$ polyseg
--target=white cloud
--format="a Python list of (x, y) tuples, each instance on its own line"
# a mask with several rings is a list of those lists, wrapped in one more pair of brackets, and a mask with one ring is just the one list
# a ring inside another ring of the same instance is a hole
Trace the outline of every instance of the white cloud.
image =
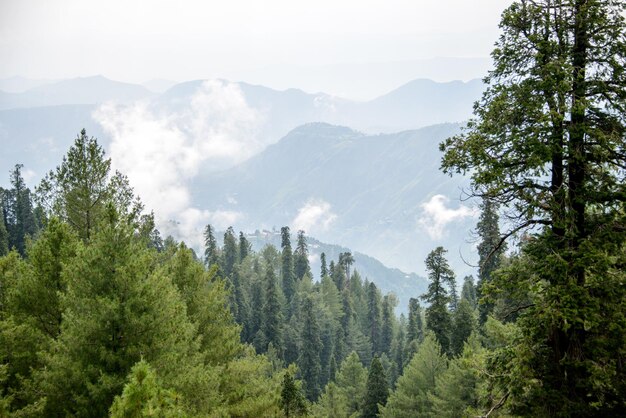
[(310, 234), (319, 231), (326, 231), (338, 216), (331, 211), (331, 206), (327, 201), (316, 199), (311, 199), (297, 211), (298, 213), (291, 223), (294, 230), (303, 230)]
[(212, 80), (204, 82), (182, 110), (166, 114), (158, 113), (147, 101), (125, 106), (109, 103), (102, 105), (93, 115), (112, 139), (109, 149), (113, 167), (127, 175), (132, 186), (145, 204), (148, 210), (154, 210), (157, 226), (162, 232), (184, 240), (192, 246), (201, 239), (203, 226), (209, 221), (220, 227), (234, 223), (242, 215), (235, 212), (212, 212), (192, 207), (191, 194), (187, 186), (204, 164), (230, 165), (243, 160), (259, 151), (262, 146), (257, 134), (262, 118), (260, 114), (248, 105), (238, 85), (226, 82)]
[(433, 239), (441, 239), (445, 234), (447, 225), (451, 223), (459, 221), (469, 217), (474, 217), (478, 215), (478, 210), (461, 204), (457, 209), (453, 209), (446, 207), (450, 200), (445, 195), (434, 195), (426, 202), (421, 205), (423, 211), (422, 215), (418, 221), (418, 223), (428, 234)]

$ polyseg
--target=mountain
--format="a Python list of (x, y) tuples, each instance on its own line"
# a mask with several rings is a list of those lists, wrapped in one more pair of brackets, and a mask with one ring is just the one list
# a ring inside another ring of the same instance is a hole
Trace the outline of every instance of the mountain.
[(110, 101), (125, 103), (148, 98), (154, 95), (149, 90), (142, 86), (110, 80), (101, 76), (76, 78), (39, 86), (20, 93), (14, 93), (0, 92), (0, 109), (8, 109), (75, 104), (95, 104)]
[[(351, 252), (355, 261), (350, 271), (358, 271), (362, 279), (367, 279), (374, 282), (384, 293), (392, 292), (398, 297), (399, 303), (397, 309), (398, 313), (406, 313), (408, 309), (408, 304), (411, 297), (417, 298), (426, 292), (428, 284), (426, 279), (414, 273), (405, 273), (398, 269), (388, 267), (376, 259), (359, 252), (354, 252), (345, 247), (324, 243), (314, 238), (309, 236), (307, 242), (309, 249), (309, 260), (314, 279), (319, 280), (321, 264), (320, 259), (321, 253), (325, 253), (328, 264), (333, 259), (336, 263), (340, 253)], [(280, 250), (281, 238), (280, 230), (265, 230), (257, 232), (245, 235), (255, 251), (259, 251), (265, 246), (270, 244)], [(296, 238), (292, 235), (292, 243)]]
[(163, 79), (152, 79), (141, 84), (141, 85), (145, 87), (149, 90), (155, 93), (163, 93), (169, 89), (173, 86), (177, 84), (177, 82), (169, 80)]
[[(401, 86), (390, 92), (371, 101), (354, 101), (322, 93), (311, 94), (298, 89), (276, 90), (267, 87), (240, 82), (234, 83), (242, 92), (248, 105), (260, 111), (266, 120), (261, 135), (265, 137), (264, 142), (270, 143), (285, 135), (292, 129), (303, 124), (313, 122), (322, 122), (350, 127), (368, 133), (394, 132), (442, 123), (464, 121), (471, 116), (474, 102), (479, 99), (484, 88), (482, 81), (477, 79), (466, 82), (457, 81), (441, 83), (424, 79), (418, 79)], [(205, 80), (196, 80), (175, 85), (159, 97), (156, 101), (161, 109), (182, 109), (200, 90)]]
[(20, 93), (30, 89), (53, 83), (59, 80), (37, 79), (30, 79), (18, 76), (14, 76), (4, 79), (0, 79), (0, 91), (8, 93)]
[(106, 138), (101, 126), (90, 116), (97, 106), (91, 105), (63, 105), (57, 106), (20, 109), (0, 110), (0, 142), (2, 149), (0, 156), (0, 185), (8, 184), (8, 173), (10, 168), (17, 163), (24, 164), (26, 170), (32, 174), (33, 179), (36, 183), (48, 171), (57, 166), (82, 128), (86, 129), (88, 134), (101, 139)]
[(268, 147), (264, 151), (231, 169), (217, 173), (204, 173), (195, 179), (191, 189), (195, 206), (213, 211), (226, 211), (240, 214), (239, 229), (250, 230), (260, 227), (268, 229), (288, 225), (300, 227), (322, 240), (335, 242), (375, 257), (387, 265), (398, 267), (405, 271), (423, 272), (423, 262), (429, 251), (439, 245), (448, 247), (460, 275), (469, 269), (457, 256), (460, 250), (471, 252), (464, 240), (467, 232), (475, 222), (472, 211), (458, 202), (462, 187), (468, 183), (462, 179), (449, 177), (439, 172), (440, 156), (437, 144), (460, 131), (460, 124), (444, 124), (394, 134), (366, 135), (348, 128), (313, 122), (295, 129), (277, 143)]

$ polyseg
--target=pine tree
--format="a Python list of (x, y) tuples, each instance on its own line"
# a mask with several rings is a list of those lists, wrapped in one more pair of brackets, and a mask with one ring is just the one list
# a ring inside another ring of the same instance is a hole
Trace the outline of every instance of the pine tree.
[(330, 382), (325, 388), (319, 400), (312, 408), (312, 416), (317, 417), (350, 418), (347, 413), (348, 405), (348, 400), (340, 388), (335, 383)]
[(463, 134), (449, 139), (441, 146), (445, 153), (442, 166), (446, 172), (471, 173), (473, 194), (507, 206), (511, 225), (503, 237), (528, 233), (522, 263), (532, 269), (525, 274), (509, 274), (521, 272), (521, 266), (513, 267), (498, 277), (497, 290), (532, 289), (531, 302), (517, 308), (520, 318), (517, 322), (525, 337), (516, 341), (515, 348), (528, 355), (513, 358), (503, 365), (510, 377), (508, 402), (517, 408), (513, 413), (538, 416), (551, 415), (625, 415), (626, 369), (620, 365), (626, 361), (626, 324), (622, 321), (626, 291), (624, 285), (624, 186), (626, 182), (624, 144), (626, 93), (626, 50), (624, 14), (626, 2), (591, 0), (541, 0), (532, 2), (516, 1), (502, 14), (501, 35), (493, 52), (494, 68), (486, 79), (488, 87), (475, 108), (475, 117)]
[(230, 280), (236, 263), (239, 261), (239, 250), (237, 244), (237, 238), (234, 231), (233, 227), (229, 227), (224, 235), (222, 252), (223, 264), (222, 262), (224, 276)]
[(152, 416), (156, 416), (166, 418), (171, 418), (184, 417), (185, 415), (179, 399), (175, 392), (162, 388), (158, 381), (156, 374), (147, 362), (142, 360), (132, 367), (128, 380), (121, 395), (117, 395), (110, 410), (110, 418), (128, 418)]
[(297, 242), (296, 249), (294, 253), (294, 270), (295, 278), (298, 280), (302, 279), (306, 273), (310, 273), (310, 268), (308, 258), (308, 247), (304, 231), (300, 230), (297, 235)]
[(462, 299), (457, 310), (453, 313), (452, 318), (451, 349), (451, 353), (456, 356), (461, 354), (465, 342), (476, 328), (476, 320), (474, 310), (471, 306), (470, 302), (466, 299)]
[(461, 299), (467, 299), (471, 306), (474, 310), (478, 307), (478, 303), (476, 291), (476, 288), (473, 281), (473, 277), (471, 275), (465, 277), (463, 286), (462, 290)]
[(290, 240), (290, 232), (289, 227), (281, 227), (281, 246), (282, 250), (281, 257), (281, 272), (283, 291), (288, 303), (290, 302), (295, 292), (295, 281), (293, 263), (293, 255)]
[(300, 388), (296, 384), (290, 372), (288, 371), (284, 374), (281, 394), (280, 405), (286, 418), (306, 415), (307, 411), (305, 399)]
[(205, 263), (209, 268), (215, 265), (219, 265), (220, 254), (219, 253), (216, 240), (214, 235), (214, 231), (213, 227), (208, 223), (205, 228), (204, 236), (205, 242)]
[(308, 399), (313, 401), (319, 396), (320, 390), (321, 359), (320, 354), (323, 347), (320, 335), (321, 333), (314, 307), (313, 301), (309, 295), (303, 301), (301, 316), (302, 314), (302, 329), (300, 337), (301, 346), (298, 364), (300, 372), (305, 384), (305, 392)]
[[(476, 229), (478, 234), (481, 239), (477, 248), (479, 256), (479, 277), (476, 291), (479, 301), (485, 293), (485, 290), (491, 280), (492, 273), (501, 265), (502, 258), (507, 246), (501, 242), (501, 237), (499, 226), (499, 218), (497, 212), (497, 204), (488, 199), (483, 199), (481, 205), (481, 214)], [(483, 299), (479, 306), (479, 317), (481, 325), (485, 323), (487, 316), (493, 312), (493, 303)]]
[(423, 328), (421, 310), (418, 299), (414, 298), (409, 298), (409, 308), (407, 334), (407, 344), (414, 340), (421, 342), (423, 338)]
[(431, 402), (428, 397), (428, 393), (434, 389), (437, 377), (447, 369), (447, 358), (442, 354), (440, 346), (432, 333), (428, 333), (416, 353), (404, 369), (403, 375), (398, 379), (395, 391), (391, 394), (385, 407), (381, 409), (380, 417), (397, 418), (411, 418), (417, 416), (430, 416), (431, 408)]
[(239, 257), (238, 259), (241, 263), (251, 252), (251, 245), (250, 243), (245, 236), (243, 232), (240, 231), (239, 236), (239, 246), (238, 244), (239, 252)]
[(126, 216), (135, 220), (143, 207), (134, 198), (133, 193), (125, 176), (118, 172), (111, 174), (111, 159), (105, 159), (105, 152), (94, 137), (89, 138), (83, 129), (63, 159), (61, 165), (47, 174), (36, 189), (37, 199), (49, 213), (57, 216), (68, 223), (78, 234), (81, 239), (85, 241), (89, 240), (98, 223), (105, 217), (107, 204), (113, 204), (122, 216)]
[(262, 310), (262, 320), (260, 325), (264, 336), (262, 352), (266, 352), (267, 344), (272, 343), (280, 352), (283, 342), (283, 338), (282, 325), (283, 317), (276, 284), (276, 277), (272, 267), (268, 265), (265, 277), (265, 293), (264, 302)]
[[(191, 371), (200, 366), (199, 359), (192, 354), (199, 349), (194, 336), (194, 326), (187, 320), (185, 307), (174, 284), (164, 275), (150, 272), (154, 261), (151, 252), (141, 246), (129, 226), (119, 223), (112, 211), (108, 224), (92, 235), (89, 246), (80, 248), (76, 257), (66, 266), (64, 276), (68, 284), (68, 290), (61, 298), (64, 314), (61, 332), (52, 350), (45, 358), (45, 368), (38, 372), (37, 381), (41, 382), (41, 391), (46, 397), (44, 416), (56, 416), (70, 414), (80, 416), (102, 416), (107, 413), (115, 395), (121, 393), (126, 377), (135, 363), (142, 357), (153, 365), (170, 384), (174, 384), (183, 373)], [(68, 404), (67, 399), (75, 400)]]
[(381, 322), (381, 316), (380, 295), (378, 290), (374, 283), (370, 282), (367, 288), (367, 305), (368, 311), (367, 315), (368, 333), (372, 346), (372, 354), (381, 354), (381, 333), (382, 329)]
[(340, 391), (347, 400), (347, 407), (346, 416), (352, 416), (361, 412), (364, 398), (365, 398), (367, 386), (367, 370), (362, 364), (357, 352), (351, 352), (342, 363), (336, 377), (336, 383)]
[(9, 245), (8, 232), (5, 225), (5, 221), (2, 208), (0, 206), (0, 257), (4, 256), (4, 255), (8, 254), (9, 249)]
[(386, 295), (383, 297), (382, 312), (382, 319), (381, 342), (381, 352), (390, 355), (392, 346), (394, 329), (394, 317), (393, 310), (398, 301), (391, 295)]
[(434, 390), (427, 395), (431, 406), (431, 414), (438, 417), (451, 418), (462, 416), (476, 416), (480, 405), (480, 392), (484, 377), (481, 372), (485, 367), (485, 351), (481, 346), (478, 338), (474, 333), (464, 345), (461, 356), (452, 360), (446, 370), (437, 376)]
[(451, 317), (448, 308), (450, 298), (445, 286), (454, 276), (444, 256), (447, 251), (442, 247), (438, 247), (428, 255), (426, 262), (426, 267), (430, 282), (427, 293), (420, 297), (431, 305), (426, 309), (426, 327), (433, 332), (444, 352), (449, 353), (450, 347)]
[(326, 256), (324, 252), (322, 252), (320, 256), (321, 267), (320, 274), (320, 278), (322, 278), (328, 275), (329, 274), (327, 266)]
[(389, 393), (387, 378), (386, 378), (384, 370), (378, 357), (374, 357), (370, 366), (367, 382), (366, 394), (364, 400), (361, 418), (374, 418), (378, 416), (379, 410), (379, 405), (385, 406)]
[(39, 227), (34, 214), (30, 191), (26, 186), (21, 172), (24, 165), (17, 164), (10, 173), (10, 181), (12, 188), (3, 193), (4, 217), (7, 235), (7, 245), (9, 249), (15, 248), (22, 256), (26, 256), (26, 236), (34, 237), (38, 231)]

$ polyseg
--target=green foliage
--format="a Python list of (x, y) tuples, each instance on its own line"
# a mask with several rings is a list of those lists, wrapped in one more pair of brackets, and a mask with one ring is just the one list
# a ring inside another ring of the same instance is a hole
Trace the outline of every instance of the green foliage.
[[(499, 227), (499, 218), (497, 212), (497, 204), (488, 199), (483, 199), (481, 203), (481, 214), (476, 229), (478, 234), (481, 239), (477, 247), (479, 258), (479, 277), (477, 285), (477, 296), (479, 300), (485, 294), (485, 290), (491, 280), (492, 273), (500, 266), (506, 248), (506, 244), (502, 242)], [(481, 325), (485, 323), (487, 316), (493, 312), (493, 303), (488, 301), (485, 297), (481, 302), (479, 309)]]
[(306, 401), (302, 392), (301, 388), (297, 385), (289, 371), (284, 374), (281, 394), (280, 405), (286, 418), (306, 415), (307, 412)]
[(503, 31), (493, 52), (494, 68), (487, 78), (488, 88), (475, 107), (475, 118), (462, 135), (448, 139), (441, 147), (445, 152), (442, 165), (446, 172), (471, 173), (474, 194), (495, 203), (506, 204), (512, 224), (505, 236), (526, 232), (521, 261), (530, 269), (523, 272), (517, 262), (497, 279), (494, 288), (516, 287), (529, 290), (527, 303), (509, 311), (520, 316), (517, 323), (524, 337), (515, 341), (516, 355), (507, 359), (506, 368), (511, 379), (505, 398), (515, 413), (538, 416), (553, 415), (614, 416), (626, 413), (626, 370), (621, 366), (626, 360), (624, 302), (626, 293), (623, 258), (625, 241), (624, 187), (626, 183), (624, 143), (626, 96), (626, 26), (624, 22), (625, 1), (576, 0), (515, 2), (503, 12), (500, 26)]
[(150, 417), (169, 418), (186, 417), (180, 405), (178, 397), (174, 392), (166, 390), (159, 384), (156, 374), (147, 362), (142, 360), (132, 367), (128, 380), (121, 395), (116, 396), (110, 410), (110, 418), (135, 418)]
[(4, 256), (4, 255), (8, 254), (9, 248), (9, 237), (8, 232), (6, 228), (3, 211), (0, 207), (0, 257)]
[(310, 273), (310, 268), (308, 258), (308, 250), (306, 238), (304, 234), (304, 231), (300, 230), (297, 235), (297, 242), (296, 249), (294, 253), (294, 270), (295, 278), (299, 280), (303, 278), (305, 274)]
[(306, 297), (303, 302), (302, 311), (302, 328), (300, 340), (301, 344), (300, 355), (298, 359), (298, 364), (300, 372), (305, 382), (305, 391), (308, 399), (314, 401), (319, 396), (320, 390), (321, 359), (320, 354), (323, 347), (320, 335), (320, 329), (314, 307), (313, 301), (310, 297)]
[(55, 215), (70, 225), (82, 240), (89, 240), (93, 231), (105, 216), (107, 205), (111, 204), (119, 211), (120, 215), (135, 220), (142, 208), (138, 201), (134, 201), (133, 193), (125, 176), (118, 172), (111, 175), (110, 171), (111, 163), (110, 159), (105, 159), (105, 152), (94, 137), (89, 138), (83, 129), (68, 152), (64, 157), (61, 165), (47, 174), (36, 189), (37, 198), (47, 211), (49, 215)]
[(436, 377), (436, 382), (434, 390), (428, 393), (428, 398), (431, 405), (431, 416), (453, 418), (463, 416), (476, 416), (479, 408), (479, 397), (481, 386), (486, 376), (481, 371), (485, 369), (486, 355), (476, 334), (472, 334), (464, 346), (461, 356), (451, 360), (447, 369), (443, 373)]
[(448, 305), (451, 300), (445, 285), (454, 285), (454, 274), (450, 268), (447, 261), (444, 256), (447, 251), (442, 247), (438, 247), (428, 255), (426, 262), (426, 267), (430, 282), (427, 293), (420, 297), (430, 304), (426, 310), (426, 327), (433, 332), (444, 352), (450, 353), (450, 346), (451, 318), (448, 309)]
[(282, 320), (283, 316), (276, 283), (276, 277), (272, 267), (268, 267), (265, 276), (265, 296), (262, 311), (262, 318), (261, 329), (263, 333), (263, 353), (267, 346), (270, 342), (278, 349), (283, 346), (283, 339)]
[(214, 236), (215, 232), (213, 228), (210, 224), (207, 224), (205, 228), (204, 234), (205, 244), (205, 263), (209, 268), (215, 265), (219, 265), (220, 255), (219, 250), (218, 252), (217, 242)]
[(281, 272), (283, 292), (288, 302), (290, 302), (295, 292), (296, 283), (295, 282), (293, 255), (290, 240), (290, 236), (289, 227), (281, 227), (281, 246), (282, 250), (281, 257)]
[(346, 358), (341, 365), (336, 377), (336, 383), (341, 392), (345, 397), (347, 401), (347, 405), (346, 416), (352, 416), (360, 413), (362, 410), (363, 401), (365, 397), (367, 385), (367, 370), (362, 364), (357, 353), (352, 351)]
[(398, 379), (395, 391), (391, 393), (385, 407), (381, 409), (380, 417), (397, 418), (423, 416), (429, 416), (432, 404), (427, 394), (435, 387), (437, 377), (447, 370), (447, 359), (442, 353), (441, 348), (433, 334), (428, 332), (418, 350), (405, 368), (402, 376)]
[(465, 342), (477, 327), (477, 321), (475, 313), (470, 303), (467, 299), (462, 299), (457, 309), (452, 315), (452, 319), (451, 348), (452, 355), (460, 355), (463, 349)]
[(33, 207), (30, 189), (26, 187), (22, 174), (23, 165), (17, 164), (10, 173), (10, 177), (11, 189), (7, 190), (0, 189), (0, 197), (2, 221), (4, 222), (4, 239), (2, 236), (2, 226), (0, 226), (0, 255), (6, 254), (9, 250), (14, 248), (24, 257), (26, 250), (28, 237), (35, 237), (41, 226), (37, 218), (36, 213)]
[(386, 404), (389, 392), (387, 379), (382, 365), (378, 357), (374, 357), (370, 366), (367, 382), (367, 386), (361, 416), (363, 418), (374, 418), (378, 416), (379, 406), (383, 406)]
[[(156, 368), (163, 379), (173, 387), (186, 369), (192, 370), (199, 366), (198, 345), (194, 338), (194, 327), (187, 320), (185, 306), (174, 284), (162, 273), (152, 271), (153, 260), (150, 252), (139, 245), (131, 228), (124, 224), (116, 224), (114, 217), (108, 225), (92, 236), (91, 245), (80, 247), (75, 258), (65, 268), (63, 274), (69, 290), (60, 298), (64, 313), (61, 332), (50, 353), (45, 356), (45, 368), (38, 373), (43, 393), (47, 395), (46, 416), (70, 414), (81, 416), (101, 416), (106, 413), (115, 395), (121, 392), (124, 381), (132, 366), (142, 357)], [(70, 404), (67, 399), (76, 400)]]

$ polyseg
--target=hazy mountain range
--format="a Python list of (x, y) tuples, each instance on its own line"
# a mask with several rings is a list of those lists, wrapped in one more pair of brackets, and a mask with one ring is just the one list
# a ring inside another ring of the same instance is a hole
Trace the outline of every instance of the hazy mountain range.
[(321, 123), (302, 125), (257, 155), (231, 169), (216, 173), (201, 173), (192, 184), (193, 201), (197, 207), (236, 215), (238, 227), (247, 230), (263, 227), (269, 229), (288, 224), (301, 228), (322, 241), (338, 243), (375, 257), (387, 264), (408, 271), (423, 271), (423, 263), (429, 251), (439, 244), (451, 249), (455, 267), (462, 272), (469, 270), (457, 257), (461, 248), (467, 258), (471, 249), (465, 245), (467, 232), (475, 222), (471, 208), (453, 202), (460, 197), (465, 182), (458, 177), (450, 177), (439, 172), (440, 156), (438, 145), (442, 140), (459, 132), (460, 124), (446, 124), (393, 134), (366, 135), (350, 129)]
[[(438, 142), (459, 132), (459, 123), (471, 116), (472, 104), (480, 95), (483, 87), (481, 81), (439, 83), (419, 78), (373, 100), (358, 102), (320, 93), (311, 94), (295, 89), (280, 91), (252, 84), (197, 80), (176, 84), (162, 93), (154, 92), (169, 87), (167, 80), (153, 80), (152, 91), (144, 86), (117, 82), (98, 76), (70, 80), (30, 82), (24, 79), (0, 80), (12, 92), (0, 92), (0, 140), (4, 149), (0, 156), (0, 172), (7, 172), (16, 163), (24, 163), (27, 182), (32, 185), (59, 162), (82, 127), (104, 145), (117, 168), (129, 174), (131, 182), (157, 215), (166, 206), (163, 219), (182, 225), (172, 232), (194, 244), (200, 242), (201, 227), (208, 221), (231, 225), (246, 231), (292, 225), (325, 242), (337, 243), (406, 271), (423, 272), (423, 262), (429, 250), (440, 244), (450, 249), (450, 259), (460, 275), (472, 270), (461, 260), (472, 256), (466, 233), (475, 222), (475, 214), (469, 206), (458, 202), (464, 180), (440, 174)], [(182, 201), (172, 207), (170, 191), (182, 191)], [(386, 274), (385, 280), (401, 280)], [(0, 182), (6, 185), (8, 174)]]

